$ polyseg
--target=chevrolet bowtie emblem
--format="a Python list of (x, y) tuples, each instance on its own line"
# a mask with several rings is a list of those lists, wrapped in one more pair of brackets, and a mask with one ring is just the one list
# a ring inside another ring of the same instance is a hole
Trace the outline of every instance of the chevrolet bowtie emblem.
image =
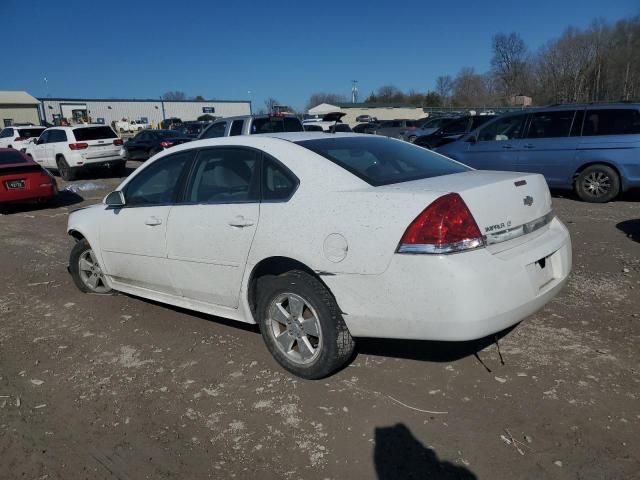
[(532, 206), (533, 202), (533, 197), (529, 196), (526, 196), (523, 200), (524, 205), (528, 206)]

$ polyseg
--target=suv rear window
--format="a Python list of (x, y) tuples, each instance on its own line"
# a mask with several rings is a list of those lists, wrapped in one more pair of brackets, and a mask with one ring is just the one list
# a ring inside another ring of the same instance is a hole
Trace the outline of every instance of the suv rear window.
[(297, 118), (289, 117), (267, 117), (263, 118), (258, 118), (254, 119), (251, 129), (251, 134), (256, 134), (280, 132), (299, 132), (304, 131), (301, 123)]
[(583, 136), (609, 135), (640, 134), (640, 113), (637, 109), (599, 109), (587, 110), (582, 133)]
[(117, 138), (116, 134), (110, 127), (104, 126), (106, 127), (85, 127), (77, 128), (73, 130), (74, 135), (77, 141), (86, 141), (104, 139), (108, 139)]
[(44, 130), (44, 128), (19, 128), (21, 129), (17, 129), (19, 137), (26, 138), (39, 137), (40, 135)]
[(423, 148), (407, 143), (385, 138), (371, 137), (349, 137), (339, 138), (331, 137), (324, 139), (309, 140), (296, 142), (300, 145), (324, 157), (362, 179), (371, 185), (378, 186), (469, 171), (470, 168)]

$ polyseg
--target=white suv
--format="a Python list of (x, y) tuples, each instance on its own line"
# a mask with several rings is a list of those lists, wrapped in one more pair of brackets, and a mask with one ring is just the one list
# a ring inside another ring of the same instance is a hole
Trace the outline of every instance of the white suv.
[(33, 126), (10, 126), (5, 128), (0, 131), (0, 148), (14, 148), (18, 150), (25, 148), (32, 139), (39, 137), (42, 132), (47, 128), (45, 127)]
[(126, 161), (120, 155), (120, 149), (123, 142), (110, 126), (100, 125), (83, 125), (81, 126), (57, 127), (48, 128), (42, 133), (37, 141), (26, 148), (25, 153), (47, 169), (56, 170), (64, 180), (74, 180), (79, 170), (84, 168), (99, 167), (105, 167), (110, 168), (113, 174), (119, 177), (124, 176)]

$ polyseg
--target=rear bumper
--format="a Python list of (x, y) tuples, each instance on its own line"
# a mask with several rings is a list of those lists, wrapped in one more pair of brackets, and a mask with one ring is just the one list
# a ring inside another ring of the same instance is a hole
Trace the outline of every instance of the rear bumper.
[(353, 336), (432, 340), (459, 341), (478, 339), (514, 325), (541, 308), (565, 286), (571, 267), (572, 259), (570, 238), (567, 228), (555, 218), (544, 230), (527, 242), (495, 254), (487, 248), (451, 255), (395, 255), (387, 270), (382, 275), (338, 275), (322, 277), (336, 297), (348, 327)]
[(8, 203), (21, 202), (33, 200), (47, 199), (55, 197), (58, 192), (56, 184), (51, 184), (47, 186), (37, 186), (21, 190), (16, 190), (0, 191), (0, 203)]

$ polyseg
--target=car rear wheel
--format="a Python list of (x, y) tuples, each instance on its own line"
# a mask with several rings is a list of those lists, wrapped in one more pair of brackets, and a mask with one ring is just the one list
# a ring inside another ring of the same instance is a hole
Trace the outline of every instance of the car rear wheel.
[(72, 181), (76, 179), (77, 175), (77, 169), (69, 166), (66, 160), (62, 155), (56, 161), (58, 171), (61, 177), (66, 181)]
[(344, 366), (350, 360), (355, 345), (334, 298), (325, 286), (315, 277), (302, 271), (295, 270), (276, 276), (269, 275), (259, 278), (257, 288), (257, 314), (262, 335), (267, 347), (276, 360), (283, 368), (300, 377), (307, 379), (317, 379), (325, 377)]
[(103, 272), (91, 247), (87, 240), (85, 239), (77, 242), (70, 254), (69, 266), (69, 270), (78, 289), (85, 293), (102, 294), (109, 294), (113, 293), (112, 289), (106, 283)]
[(616, 171), (607, 165), (597, 164), (585, 168), (578, 176), (574, 187), (579, 198), (585, 202), (598, 203), (606, 203), (616, 198), (620, 192), (620, 178)]

